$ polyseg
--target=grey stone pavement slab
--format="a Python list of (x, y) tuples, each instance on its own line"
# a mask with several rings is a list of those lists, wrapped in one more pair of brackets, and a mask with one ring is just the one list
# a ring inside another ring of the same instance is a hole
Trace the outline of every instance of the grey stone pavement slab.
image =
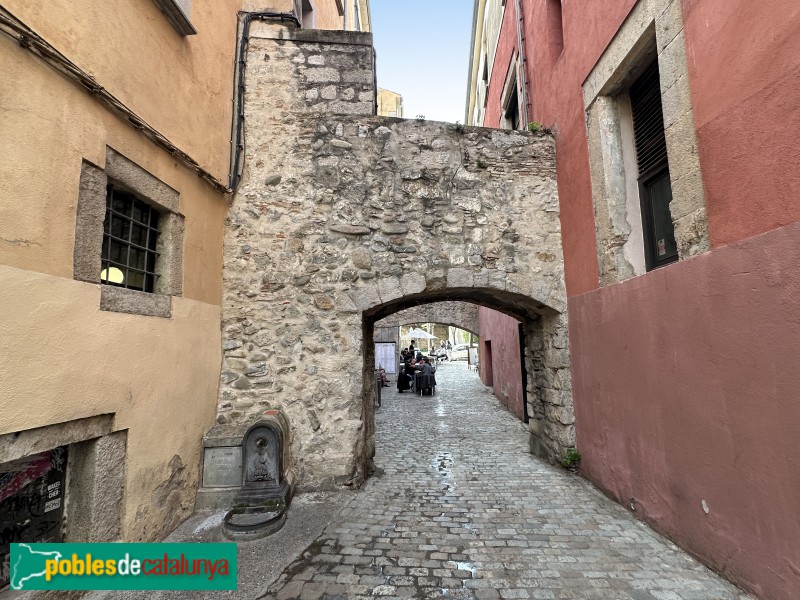
[[(383, 598), (503, 599), (526, 598), (600, 600), (742, 600), (751, 598), (658, 535), (576, 475), (531, 456), (528, 451), (526, 426), (512, 416), (462, 362), (440, 366), (436, 395), (423, 397), (385, 387), (377, 419), (377, 474), (358, 492), (298, 496), (293, 502), (285, 528), (270, 538), (239, 545), (239, 589), (235, 592), (164, 592), (91, 594), (90, 598), (265, 598), (281, 600), (349, 600)], [(174, 533), (169, 541), (220, 541), (221, 513), (196, 515)]]
[[(268, 586), (303, 552), (307, 549), (348, 503), (355, 498), (356, 492), (343, 491), (336, 493), (317, 493), (297, 495), (292, 502), (289, 516), (283, 528), (270, 537), (252, 542), (238, 544), (237, 552), (238, 572), (238, 589), (234, 591), (122, 591), (92, 592), (82, 597), (85, 600), (184, 600), (206, 598), (254, 599), (264, 595)], [(222, 536), (221, 523), (226, 511), (197, 513), (185, 522), (164, 541), (169, 542), (229, 542)]]
[(631, 516), (581, 478), (529, 455), (527, 427), (510, 414), (462, 362), (440, 366), (436, 396), (424, 398), (385, 387), (377, 419), (377, 473), (315, 543), (270, 587), (264, 598), (312, 600), (387, 598), (509, 599), (516, 598), (670, 600), (744, 599), (748, 597)]

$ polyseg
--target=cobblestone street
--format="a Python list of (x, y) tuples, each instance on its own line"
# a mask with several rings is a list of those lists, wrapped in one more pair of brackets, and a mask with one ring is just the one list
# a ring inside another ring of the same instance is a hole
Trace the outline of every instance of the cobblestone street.
[(438, 387), (434, 398), (399, 392), (393, 387), (383, 389), (383, 406), (378, 410), (376, 474), (311, 547), (276, 581), (264, 598), (292, 599), (423, 598), (479, 599), (512, 598), (673, 600), (705, 600), (750, 598), (653, 532), (577, 476), (532, 457), (527, 450), (527, 428), (506, 411), (464, 363), (442, 364), (437, 373)]

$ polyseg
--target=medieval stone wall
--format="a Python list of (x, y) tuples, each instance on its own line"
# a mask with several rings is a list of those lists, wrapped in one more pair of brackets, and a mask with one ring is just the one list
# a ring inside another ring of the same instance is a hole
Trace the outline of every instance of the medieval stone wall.
[[(567, 364), (565, 302), (553, 140), (548, 136), (361, 115), (372, 111), (373, 57), (368, 33), (316, 32), (306, 40), (298, 32), (261, 25), (249, 45), (246, 79), (246, 165), (243, 180), (230, 210), (224, 251), (223, 366), (217, 423), (243, 428), (267, 407), (282, 407), (291, 422), (293, 451), (300, 489), (322, 489), (362, 480), (374, 448), (371, 394), (373, 323), (394, 312), (430, 301), (455, 300), (489, 305), (539, 328), (539, 347), (528, 352), (529, 370)], [(540, 453), (555, 455), (574, 437), (573, 429), (548, 412), (549, 395), (542, 390)]]
[(434, 323), (450, 325), (475, 333), (479, 332), (478, 323), (478, 305), (465, 302), (444, 301), (440, 302), (430, 303), (402, 310), (378, 321), (374, 326), (376, 330), (380, 328), (398, 327), (402, 325), (421, 323)]

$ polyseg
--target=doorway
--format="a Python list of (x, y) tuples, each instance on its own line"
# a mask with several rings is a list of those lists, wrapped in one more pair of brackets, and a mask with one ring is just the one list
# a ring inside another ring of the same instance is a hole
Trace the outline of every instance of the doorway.
[(483, 345), (483, 357), (479, 361), (478, 365), (479, 365), (481, 377), (484, 384), (488, 386), (493, 386), (493, 369), (492, 356), (491, 341), (485, 341)]

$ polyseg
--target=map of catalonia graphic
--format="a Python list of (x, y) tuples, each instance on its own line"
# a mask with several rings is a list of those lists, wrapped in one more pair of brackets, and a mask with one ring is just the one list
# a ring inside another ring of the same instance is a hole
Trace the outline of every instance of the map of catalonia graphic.
[(45, 562), (48, 560), (58, 560), (62, 558), (61, 553), (53, 551), (46, 552), (33, 550), (28, 544), (17, 544), (16, 559), (11, 566), (10, 588), (13, 590), (21, 590), (25, 589), (24, 585), (26, 581), (40, 577), (45, 578)]

